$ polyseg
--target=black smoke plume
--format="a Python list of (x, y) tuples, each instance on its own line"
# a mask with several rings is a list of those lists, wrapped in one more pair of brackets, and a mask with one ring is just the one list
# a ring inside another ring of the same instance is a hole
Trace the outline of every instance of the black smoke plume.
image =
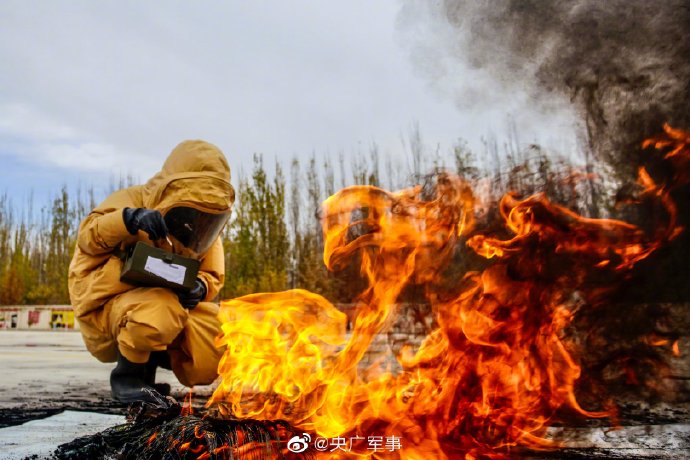
[(644, 158), (640, 146), (643, 139), (659, 132), (665, 122), (682, 129), (690, 128), (690, 0), (668, 0), (657, 2), (642, 0), (446, 0), (437, 4), (436, 19), (446, 22), (457, 31), (450, 49), (473, 67), (485, 69), (500, 82), (516, 85), (531, 92), (534, 99), (544, 101), (563, 94), (572, 101), (584, 121), (592, 149), (599, 157), (612, 165), (621, 178), (634, 177), (634, 171)]

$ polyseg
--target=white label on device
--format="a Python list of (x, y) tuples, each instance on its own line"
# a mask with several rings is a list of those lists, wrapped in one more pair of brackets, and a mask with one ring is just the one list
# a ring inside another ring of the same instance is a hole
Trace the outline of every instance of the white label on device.
[(153, 274), (170, 282), (172, 282), (182, 285), (184, 281), (186, 270), (184, 266), (177, 264), (167, 263), (160, 259), (150, 256), (148, 256), (144, 269)]

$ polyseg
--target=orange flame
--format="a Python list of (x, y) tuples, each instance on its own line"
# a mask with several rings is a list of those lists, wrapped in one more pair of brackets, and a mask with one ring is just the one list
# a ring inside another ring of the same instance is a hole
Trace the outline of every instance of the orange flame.
[[(337, 458), (385, 455), (402, 458), (500, 458), (516, 447), (542, 449), (560, 445), (544, 436), (557, 411), (570, 410), (588, 417), (612, 416), (608, 410), (587, 410), (578, 403), (574, 388), (582, 370), (563, 336), (578, 296), (588, 301), (602, 293), (602, 289), (587, 291), (586, 284), (592, 273), (624, 272), (678, 234), (674, 206), (665, 187), (658, 187), (643, 168), (639, 179), (645, 194), (658, 200), (668, 211), (670, 223), (650, 238), (635, 225), (612, 219), (588, 219), (551, 202), (541, 193), (522, 200), (510, 193), (501, 200), (500, 213), (513, 237), (506, 240), (477, 234), (467, 240), (467, 247), (495, 263), (482, 272), (469, 272), (460, 282), (462, 292), (449, 299), (427, 290), (438, 325), (416, 350), (406, 346), (397, 358), (401, 372), (373, 368), (366, 374), (357, 369), (376, 335), (390, 327), (402, 289), (409, 283), (434, 285), (458, 245), (473, 229), (474, 199), (469, 185), (456, 176), (441, 173), (432, 192), (420, 186), (393, 193), (371, 186), (348, 187), (323, 202), (324, 261), (329, 270), (344, 266), (357, 253), (369, 287), (360, 295), (352, 332), (346, 333), (347, 317), (322, 296), (303, 290), (257, 294), (221, 302), (222, 335), (217, 344), (228, 346), (218, 369), (223, 380), (209, 401), (236, 418), (285, 419), (293, 426), (324, 438), (398, 435), (403, 450), (374, 451), (366, 445), (347, 454), (337, 450), (322, 455)], [(676, 140), (679, 132), (666, 130)]]
[(194, 411), (193, 406), (193, 389), (190, 388), (190, 389), (185, 397), (181, 413), (182, 416), (188, 416), (193, 415)]

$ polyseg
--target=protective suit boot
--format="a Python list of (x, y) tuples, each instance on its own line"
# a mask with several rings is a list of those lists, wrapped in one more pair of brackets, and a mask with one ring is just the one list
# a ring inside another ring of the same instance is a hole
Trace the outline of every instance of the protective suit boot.
[(113, 398), (118, 401), (124, 403), (131, 403), (139, 401), (143, 401), (150, 402), (155, 404), (164, 399), (154, 388), (146, 383), (147, 371), (147, 363), (132, 363), (118, 352), (118, 357), (117, 364), (111, 373), (110, 378), (111, 390)]
[(171, 369), (169, 354), (165, 351), (151, 352), (149, 361), (146, 364), (146, 368), (145, 383), (152, 387), (162, 395), (165, 396), (169, 396), (171, 392), (171, 386), (166, 383), (155, 383), (156, 371), (159, 366), (165, 369)]

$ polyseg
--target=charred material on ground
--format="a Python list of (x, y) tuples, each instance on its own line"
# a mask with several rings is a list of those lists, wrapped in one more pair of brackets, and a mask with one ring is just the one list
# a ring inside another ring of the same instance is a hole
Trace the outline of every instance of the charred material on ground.
[(223, 420), (215, 418), (209, 414), (194, 414), (188, 406), (184, 407), (172, 398), (167, 398), (156, 404), (141, 402), (130, 405), (126, 423), (93, 435), (78, 438), (71, 442), (58, 446), (53, 458), (60, 460), (102, 459), (137, 460), (153, 460), (162, 459), (171, 460), (276, 459), (307, 459), (313, 456), (309, 451), (301, 454), (289, 453), (286, 448), (286, 441), (296, 434), (290, 425), (281, 421), (237, 420)]

